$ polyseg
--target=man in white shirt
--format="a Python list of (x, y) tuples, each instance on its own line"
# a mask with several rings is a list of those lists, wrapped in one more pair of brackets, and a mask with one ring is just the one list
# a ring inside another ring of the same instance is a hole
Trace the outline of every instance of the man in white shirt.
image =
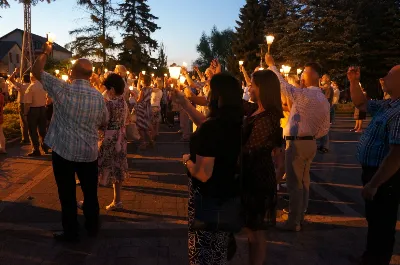
[[(49, 148), (44, 144), (44, 140), (46, 136), (47, 127), (46, 104), (46, 92), (43, 88), (42, 84), (31, 74), (30, 76), (31, 80), (31, 85), (27, 89), (24, 96), (25, 101), (24, 108), (24, 114), (27, 119), (29, 132), (32, 148), (32, 152), (27, 155), (30, 156), (41, 156), (40, 147), (41, 146), (44, 152), (47, 154), (49, 153)], [(40, 135), (40, 141), (38, 140)]]
[(288, 124), (284, 127), (284, 132), (286, 143), (286, 157), (285, 166), (288, 192), (290, 197), (288, 221), (278, 228), (289, 231), (300, 231), (302, 222), (304, 218), (304, 214), (308, 207), (310, 179), (310, 166), (316, 154), (317, 148), (316, 139), (320, 138), (328, 133), (330, 125), (330, 104), (319, 87), (319, 81), (321, 73), (321, 67), (315, 63), (306, 64), (301, 80), (301, 89), (287, 83), (275, 66), (274, 59), (267, 53), (265, 60), (270, 70), (274, 71), (280, 80), (282, 94), (287, 97), (292, 103)]

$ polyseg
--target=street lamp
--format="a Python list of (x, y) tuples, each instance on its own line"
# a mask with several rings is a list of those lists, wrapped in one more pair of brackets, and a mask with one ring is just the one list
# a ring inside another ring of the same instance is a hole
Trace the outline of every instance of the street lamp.
[(267, 43), (268, 47), (268, 55), (270, 52), (270, 48), (274, 40), (274, 36), (272, 35), (267, 35), (266, 38)]
[(170, 77), (177, 80), (177, 78), (178, 80), (180, 75), (181, 69), (181, 67), (176, 65), (177, 64), (172, 64), (169, 68)]

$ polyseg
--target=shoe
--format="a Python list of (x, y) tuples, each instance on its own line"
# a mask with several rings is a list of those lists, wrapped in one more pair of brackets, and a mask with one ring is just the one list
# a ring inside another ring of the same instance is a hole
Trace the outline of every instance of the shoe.
[(122, 202), (117, 202), (119, 203), (112, 202), (110, 205), (106, 206), (106, 210), (109, 211), (111, 211), (121, 209), (123, 208), (123, 206)]
[(357, 130), (355, 129), (351, 129), (350, 132), (355, 132)]
[(287, 184), (286, 183), (282, 183), (281, 185), (280, 183), (280, 187), (287, 189)]
[(322, 154), (328, 153), (329, 151), (329, 149), (322, 147), (319, 149), (319, 152)]
[(301, 226), (299, 225), (293, 225), (287, 222), (283, 223), (277, 224), (276, 228), (283, 231), (292, 232), (300, 232), (301, 230)]
[(364, 131), (362, 130), (357, 130), (354, 132), (358, 133), (362, 133)]
[(32, 157), (37, 157), (41, 156), (41, 155), (40, 151), (32, 151), (32, 152), (27, 154), (27, 156)]
[(44, 152), (46, 155), (51, 154), (51, 151), (49, 150), (44, 150)]
[(76, 243), (80, 241), (78, 235), (71, 236), (67, 235), (63, 232), (57, 232), (53, 234), (53, 237), (56, 241), (61, 242)]
[(282, 211), (287, 214), (289, 214), (289, 208), (284, 208)]
[(81, 210), (83, 210), (83, 207), (84, 201), (78, 201), (77, 204), (77, 208)]

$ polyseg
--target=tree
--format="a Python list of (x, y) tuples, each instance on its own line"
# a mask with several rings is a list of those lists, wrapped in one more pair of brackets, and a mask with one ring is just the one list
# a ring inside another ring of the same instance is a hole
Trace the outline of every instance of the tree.
[(357, 30), (356, 40), (360, 47), (360, 64), (362, 71), (362, 83), (371, 97), (375, 97), (380, 91), (378, 79), (386, 75), (390, 68), (400, 63), (400, 1), (396, 0), (388, 0), (384, 1), (374, 0), (359, 0), (356, 5), (355, 10)]
[[(29, 3), (33, 5), (35, 5), (40, 1), (40, 2), (44, 2), (45, 1), (49, 3), (53, 1), (54, 1), (56, 0), (14, 0), (17, 1), (20, 3)], [(8, 1), (10, 0), (0, 0), (0, 7), (5, 8), (6, 8), (10, 6)]]
[(168, 72), (168, 60), (163, 43), (162, 42), (158, 50), (158, 57), (156, 61), (157, 73), (158, 76), (164, 76), (162, 75)]
[(259, 44), (263, 44), (265, 41), (265, 22), (267, 17), (269, 6), (269, 1), (247, 0), (245, 5), (240, 9), (239, 20), (235, 22), (237, 23), (236, 32), (233, 37), (234, 38), (232, 46), (232, 54), (229, 59), (228, 68), (229, 71), (238, 75), (239, 71), (238, 61), (242, 60), (246, 61), (244, 65), (247, 70), (253, 71), (260, 63), (260, 48)]
[(123, 3), (119, 4), (121, 19), (119, 23), (124, 28), (123, 39), (121, 46), (122, 50), (119, 57), (122, 62), (130, 67), (132, 71), (140, 71), (143, 69), (148, 69), (149, 64), (156, 64), (156, 60), (151, 57), (151, 53), (157, 49), (158, 45), (157, 41), (152, 38), (150, 35), (160, 28), (154, 21), (159, 18), (151, 14), (151, 10), (146, 0), (127, 0)]
[(199, 43), (196, 48), (200, 56), (195, 62), (199, 67), (203, 70), (208, 67), (210, 63), (213, 59), (217, 58), (221, 64), (222, 69), (226, 69), (228, 63), (228, 59), (232, 54), (231, 46), (233, 39), (234, 33), (230, 28), (220, 31), (214, 25), (209, 36), (208, 37), (204, 31), (201, 37)]
[(115, 49), (116, 45), (113, 38), (110, 34), (115, 25), (114, 14), (115, 16), (115, 10), (110, 0), (78, 0), (78, 4), (86, 8), (90, 15), (90, 24), (69, 32), (72, 35), (76, 37), (76, 39), (67, 45), (78, 57), (101, 58), (104, 67), (107, 67), (107, 61), (113, 56), (108, 51)]

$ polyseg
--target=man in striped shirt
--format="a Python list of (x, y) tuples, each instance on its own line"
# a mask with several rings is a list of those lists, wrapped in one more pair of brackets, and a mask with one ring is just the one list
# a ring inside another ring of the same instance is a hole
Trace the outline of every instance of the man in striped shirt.
[(72, 66), (70, 79), (72, 80), (71, 85), (43, 71), (47, 58), (52, 51), (52, 43), (46, 42), (43, 52), (37, 59), (32, 68), (32, 73), (38, 81), (42, 83), (44, 89), (54, 101), (54, 115), (44, 142), (52, 149), (52, 160), (54, 174), (58, 188), (59, 198), (61, 203), (63, 232), (54, 234), (55, 239), (61, 241), (78, 241), (78, 235), (76, 191), (75, 172), (79, 178), (84, 196), (84, 202), (83, 209), (86, 220), (85, 227), (89, 235), (93, 236), (97, 235), (99, 222), (99, 206), (97, 194), (98, 172), (98, 129), (108, 121), (108, 114), (103, 97), (96, 89), (92, 87), (89, 81), (92, 74), (92, 63), (85, 59), (80, 59)]
[(360, 86), (360, 68), (350, 68), (347, 74), (350, 82), (350, 89), (352, 101), (360, 111), (368, 111), (373, 117), (368, 127), (364, 132), (360, 139), (357, 155), (359, 161), (362, 166), (362, 180), (364, 187), (362, 194), (365, 201), (365, 211), (368, 227), (367, 245), (361, 261), (360, 265), (386, 265), (390, 264), (392, 254), (395, 241), (396, 226), (398, 211), (398, 207), (400, 200), (400, 64), (391, 69), (385, 78), (383, 78), (386, 92), (391, 96), (391, 99), (381, 100), (367, 100)]

